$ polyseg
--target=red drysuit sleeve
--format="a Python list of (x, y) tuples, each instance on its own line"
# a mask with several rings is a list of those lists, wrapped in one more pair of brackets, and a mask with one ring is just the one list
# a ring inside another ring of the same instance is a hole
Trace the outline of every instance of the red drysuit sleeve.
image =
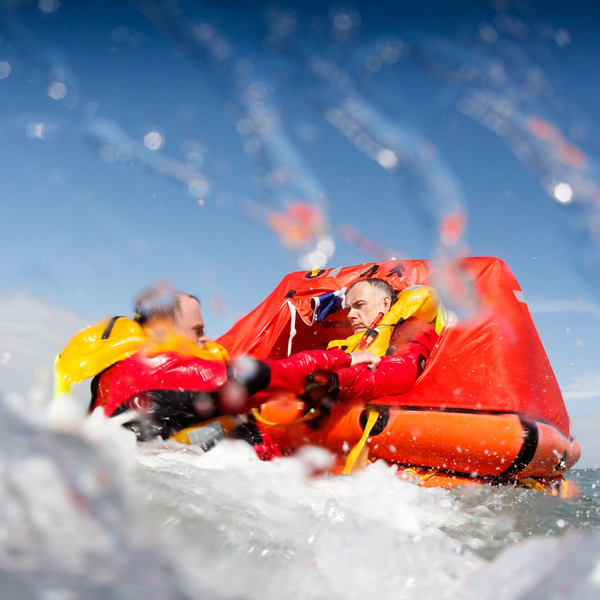
[(426, 361), (429, 357), (438, 337), (433, 327), (424, 321), (412, 317), (398, 327), (391, 340), (390, 348), (393, 354), (382, 357), (377, 369), (371, 370), (365, 365), (359, 365), (343, 369), (337, 371), (339, 386), (339, 398), (360, 398), (367, 400), (383, 396), (403, 393), (412, 388)]
[(349, 366), (351, 362), (350, 355), (341, 350), (306, 351), (295, 354), (286, 359), (265, 361), (271, 370), (271, 380), (266, 392), (280, 390), (292, 391), (299, 394), (303, 392), (306, 378), (311, 374), (317, 372), (324, 372), (329, 373)]

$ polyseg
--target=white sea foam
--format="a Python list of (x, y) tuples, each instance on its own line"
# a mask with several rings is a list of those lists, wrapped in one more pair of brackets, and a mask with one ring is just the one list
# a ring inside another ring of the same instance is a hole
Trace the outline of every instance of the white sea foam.
[[(597, 566), (600, 553), (600, 537), (535, 537), (518, 545), (514, 542), (535, 532), (537, 518), (541, 518), (540, 532), (564, 528), (582, 515), (559, 500), (528, 491), (480, 489), (456, 491), (420, 488), (398, 478), (394, 468), (379, 462), (352, 476), (313, 476), (328, 463), (328, 454), (320, 449), (306, 449), (300, 456), (261, 463), (245, 442), (224, 440), (209, 452), (167, 440), (137, 443), (133, 434), (97, 411), (84, 421), (78, 435), (60, 433), (23, 421), (6, 409), (2, 419), (0, 501), (4, 508), (0, 523), (0, 573), (7, 578), (17, 597), (28, 597), (51, 584), (99, 599), (105, 589), (133, 598), (147, 588), (139, 572), (154, 582), (154, 597), (275, 598), (483, 598), (518, 599), (543, 589), (550, 597), (562, 587), (578, 594), (565, 597), (594, 598), (598, 588)], [(486, 548), (498, 554), (491, 562), (483, 558)], [(577, 570), (577, 577), (568, 575), (567, 568)], [(571, 511), (555, 517), (555, 509)]]

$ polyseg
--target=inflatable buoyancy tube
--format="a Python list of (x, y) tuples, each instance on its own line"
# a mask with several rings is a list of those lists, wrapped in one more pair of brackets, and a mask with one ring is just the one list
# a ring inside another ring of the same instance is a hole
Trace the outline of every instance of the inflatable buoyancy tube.
[[(405, 465), (417, 465), (467, 477), (491, 478), (498, 481), (512, 481), (524, 478), (538, 478), (558, 475), (572, 467), (580, 457), (581, 450), (578, 442), (549, 423), (539, 420), (531, 420), (514, 413), (465, 412), (440, 410), (419, 410), (382, 404), (342, 403), (333, 404), (331, 417), (322, 428), (313, 428), (291, 415), (287, 419), (292, 423), (287, 427), (281, 427), (282, 412), (276, 402), (269, 402), (261, 408), (262, 422), (271, 421), (265, 428), (282, 451), (291, 452), (306, 444), (325, 447), (336, 453), (347, 454), (348, 447), (354, 447), (365, 433), (367, 420), (370, 415), (377, 414), (377, 421), (369, 432), (369, 456), (372, 461), (380, 459), (393, 463)], [(302, 408), (298, 402), (296, 409), (299, 415)]]
[[(366, 349), (379, 356), (384, 356), (389, 346), (391, 337), (395, 327), (401, 322), (412, 316), (433, 324), (438, 335), (446, 322), (446, 315), (434, 289), (428, 286), (414, 286), (404, 289), (399, 295), (397, 300), (388, 312), (381, 318), (374, 331), (375, 335)], [(365, 333), (360, 332), (341, 340), (334, 340), (328, 344), (327, 349), (341, 349), (347, 352), (352, 352), (357, 349)]]
[(142, 350), (151, 356), (166, 352), (176, 352), (183, 356), (194, 356), (207, 360), (228, 361), (229, 356), (225, 348), (214, 342), (206, 342), (202, 348), (177, 334), (167, 323), (155, 330), (151, 336), (136, 320), (125, 317), (113, 317), (81, 331), (72, 338), (58, 356), (55, 363), (55, 393), (65, 393), (70, 391), (71, 386), (97, 375), (111, 366)]

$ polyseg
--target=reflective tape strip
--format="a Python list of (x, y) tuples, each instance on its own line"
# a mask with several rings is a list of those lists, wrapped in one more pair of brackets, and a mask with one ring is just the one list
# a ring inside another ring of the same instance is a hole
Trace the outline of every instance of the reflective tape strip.
[(513, 290), (514, 294), (516, 298), (519, 302), (526, 303), (526, 301), (525, 296), (523, 292), (519, 290)]
[(205, 426), (200, 427), (188, 432), (189, 444), (202, 446), (206, 449), (212, 445), (217, 441), (224, 438), (224, 433), (221, 425), (219, 421), (216, 421)]

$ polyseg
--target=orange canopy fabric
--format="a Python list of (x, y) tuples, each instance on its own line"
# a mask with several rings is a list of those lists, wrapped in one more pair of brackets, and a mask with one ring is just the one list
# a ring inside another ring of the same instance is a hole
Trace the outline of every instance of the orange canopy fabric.
[[(464, 259), (463, 265), (471, 280), (481, 308), (477, 315), (466, 320), (452, 319), (443, 332), (423, 374), (408, 393), (372, 400), (372, 404), (443, 409), (510, 412), (549, 422), (569, 436), (569, 420), (560, 389), (526, 304), (521, 288), (508, 266), (496, 257), (472, 257)], [(235, 357), (246, 354), (258, 358), (281, 358), (302, 350), (323, 349), (330, 340), (348, 337), (352, 332), (342, 309), (313, 325), (311, 298), (347, 287), (356, 280), (374, 277), (385, 279), (398, 291), (413, 285), (435, 285), (434, 263), (428, 261), (416, 260), (394, 260), (349, 267), (297, 272), (287, 275), (264, 301), (217, 340)]]

